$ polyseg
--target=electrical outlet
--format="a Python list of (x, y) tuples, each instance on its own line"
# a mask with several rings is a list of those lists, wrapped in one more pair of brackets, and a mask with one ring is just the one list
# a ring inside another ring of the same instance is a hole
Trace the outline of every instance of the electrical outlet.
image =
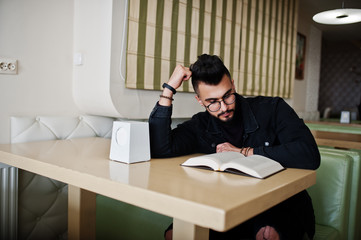
[(16, 59), (12, 59), (4, 58), (0, 57), (0, 74), (17, 74), (18, 64), (17, 66), (17, 61)]

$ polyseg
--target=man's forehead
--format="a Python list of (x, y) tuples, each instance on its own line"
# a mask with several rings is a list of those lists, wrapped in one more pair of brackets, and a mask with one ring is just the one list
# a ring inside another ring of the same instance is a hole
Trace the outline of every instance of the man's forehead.
[(203, 88), (199, 88), (199, 96), (205, 100), (207, 101), (215, 99), (219, 99), (232, 92), (232, 86), (231, 84), (228, 86), (221, 86), (217, 85), (213, 86), (204, 86)]
[(232, 92), (232, 88), (231, 87), (228, 91), (221, 93), (216, 94), (213, 96), (205, 96), (205, 101), (215, 100), (223, 98), (223, 97)]

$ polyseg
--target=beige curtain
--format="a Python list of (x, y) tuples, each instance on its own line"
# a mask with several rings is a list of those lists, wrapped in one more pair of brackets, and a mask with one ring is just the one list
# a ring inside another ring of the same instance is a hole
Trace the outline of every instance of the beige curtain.
[[(178, 63), (188, 66), (196, 60), (198, 55), (205, 53), (219, 55), (229, 69), (236, 84), (237, 91), (244, 95), (258, 95), (291, 97), (292, 83), (294, 78), (296, 22), (297, 16), (297, 0), (158, 0), (129, 0), (129, 10), (127, 56), (127, 67), (126, 88), (160, 90), (163, 82), (167, 82), (174, 68)], [(185, 83), (179, 91), (192, 92), (192, 87), (190, 83)]]

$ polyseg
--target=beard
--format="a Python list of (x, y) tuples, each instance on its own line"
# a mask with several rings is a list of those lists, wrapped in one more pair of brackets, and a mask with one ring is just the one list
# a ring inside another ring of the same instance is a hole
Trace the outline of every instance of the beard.
[[(234, 109), (230, 109), (224, 112), (222, 112), (217, 115), (218, 119), (224, 122), (230, 122), (233, 118), (234, 117)], [(232, 113), (233, 113), (231, 116), (226, 116), (231, 113)], [(221, 118), (222, 117), (224, 118)]]

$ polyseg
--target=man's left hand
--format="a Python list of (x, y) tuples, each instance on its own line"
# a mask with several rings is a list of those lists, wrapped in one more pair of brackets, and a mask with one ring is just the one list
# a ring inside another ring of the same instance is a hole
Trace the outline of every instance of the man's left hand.
[(227, 152), (229, 151), (240, 152), (240, 148), (238, 148), (227, 142), (219, 144), (218, 144), (216, 148), (216, 152), (218, 153), (219, 152)]
[[(246, 155), (247, 148), (242, 148), (243, 151), (241, 152), (241, 148), (236, 147), (229, 143), (230, 142), (226, 142), (217, 145), (216, 150), (217, 153), (222, 152), (230, 152), (228, 151), (238, 152), (243, 153), (241, 154)], [(247, 153), (247, 156), (249, 156), (253, 155), (253, 148), (250, 148)]]

